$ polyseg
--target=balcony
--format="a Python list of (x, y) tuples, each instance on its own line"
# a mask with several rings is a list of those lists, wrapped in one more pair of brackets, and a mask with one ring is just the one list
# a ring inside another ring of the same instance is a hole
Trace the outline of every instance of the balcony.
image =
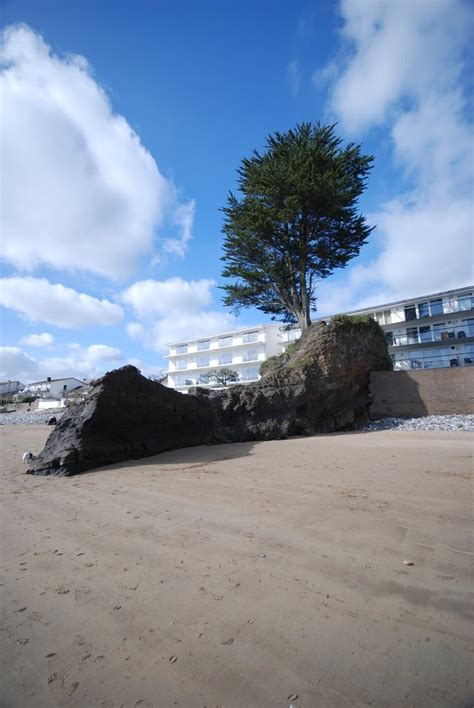
[(456, 313), (467, 312), (474, 308), (474, 297), (470, 296), (466, 296), (453, 301), (443, 301), (440, 298), (418, 303), (404, 308), (405, 321), (409, 322), (427, 318), (447, 315), (451, 315)]
[(436, 356), (430, 355), (426, 356), (418, 355), (408, 358), (394, 361), (394, 370), (407, 370), (422, 369), (445, 368), (453, 368), (471, 366), (474, 364), (474, 354), (467, 352), (465, 354), (443, 355)]
[(437, 342), (462, 343), (465, 339), (474, 338), (474, 327), (470, 324), (463, 325), (449, 326), (440, 328), (434, 327), (427, 327), (413, 328), (412, 331), (408, 330), (405, 335), (393, 335), (387, 333), (387, 342), (390, 347), (395, 347)]

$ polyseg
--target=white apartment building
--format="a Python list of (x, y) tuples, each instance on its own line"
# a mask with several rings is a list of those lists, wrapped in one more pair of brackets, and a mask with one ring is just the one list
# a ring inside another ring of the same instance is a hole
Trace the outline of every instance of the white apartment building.
[(238, 383), (247, 383), (258, 380), (261, 363), (271, 356), (281, 353), (280, 332), (280, 325), (258, 325), (194, 340), (173, 343), (169, 347), (167, 377), (167, 387), (185, 390), (193, 385), (208, 386), (207, 373), (217, 369), (231, 369), (239, 375)]
[[(381, 326), (385, 334), (395, 370), (468, 366), (474, 364), (474, 286), (426, 295), (407, 300), (402, 300), (364, 309), (342, 313), (349, 315), (367, 315), (373, 317)], [(299, 330), (293, 330), (282, 334), (283, 350), (291, 338), (297, 338), (300, 334)]]
[[(373, 317), (381, 326), (385, 334), (395, 369), (411, 369), (468, 366), (474, 362), (474, 286), (427, 295), (343, 313), (347, 315), (367, 315)], [(282, 324), (266, 324), (193, 340), (174, 343), (169, 346), (168, 361), (168, 386), (180, 390), (185, 390), (193, 385), (209, 385), (206, 375), (211, 370), (226, 368), (236, 371), (239, 376), (239, 383), (247, 383), (258, 380), (260, 364), (271, 356), (282, 353), (291, 341), (298, 339), (301, 333), (297, 328), (287, 329)], [(327, 321), (331, 318), (321, 318)]]

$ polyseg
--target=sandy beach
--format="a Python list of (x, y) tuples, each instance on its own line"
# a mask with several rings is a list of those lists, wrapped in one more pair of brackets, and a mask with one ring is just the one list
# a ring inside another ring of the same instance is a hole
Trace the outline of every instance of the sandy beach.
[(245, 708), (379, 706), (471, 706), (474, 700), (472, 596), (470, 592), (474, 555), (472, 540), (472, 434), (392, 431), (343, 434), (282, 441), (186, 449), (69, 478), (44, 478), (25, 475), (21, 457), (24, 450), (39, 452), (50, 430), (47, 426), (5, 426), (0, 429), (2, 460), (2, 557), (1, 708), (72, 706), (143, 708)]

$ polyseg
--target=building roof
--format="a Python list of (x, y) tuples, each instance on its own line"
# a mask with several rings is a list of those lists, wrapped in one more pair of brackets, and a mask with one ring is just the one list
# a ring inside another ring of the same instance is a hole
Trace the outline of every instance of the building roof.
[(468, 285), (466, 286), (429, 294), (423, 294), (416, 297), (408, 298), (404, 298), (400, 300), (376, 305), (372, 306), (344, 312), (339, 314), (346, 314), (348, 315), (379, 310), (395, 306), (415, 302), (421, 300), (428, 300), (434, 298), (438, 298), (447, 295), (460, 293), (469, 290), (474, 290), (474, 285)]
[[(422, 300), (436, 298), (452, 294), (457, 294), (469, 290), (474, 290), (474, 285), (467, 285), (464, 287), (456, 288), (429, 294), (423, 294), (416, 297), (406, 298), (399, 300), (344, 312), (334, 313), (339, 314), (349, 315), (375, 311)], [(223, 332), (179, 341), (170, 343), (166, 346), (171, 347), (203, 341), (213, 338), (228, 336), (236, 333), (249, 332), (264, 328), (285, 326), (283, 322), (277, 322), (275, 323), (264, 323)], [(315, 321), (327, 319), (334, 316), (333, 314), (315, 318)]]
[(67, 381), (71, 380), (78, 381), (81, 385), (85, 385), (83, 381), (78, 379), (75, 377), (61, 377), (63, 378), (41, 380), (29, 383), (28, 386), (36, 385), (46, 383), (50, 383), (63, 381)]
[(270, 323), (261, 323), (231, 330), (224, 332), (220, 332), (213, 334), (172, 342), (167, 345), (169, 347), (193, 343), (201, 341), (205, 341), (208, 339), (229, 336), (238, 333), (252, 332), (266, 327), (272, 327), (277, 325)]

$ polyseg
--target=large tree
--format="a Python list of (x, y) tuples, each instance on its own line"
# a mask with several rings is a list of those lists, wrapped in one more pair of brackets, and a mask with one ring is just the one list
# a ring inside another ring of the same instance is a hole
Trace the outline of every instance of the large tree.
[(228, 383), (232, 383), (238, 381), (239, 376), (237, 372), (233, 370), (226, 368), (221, 369), (216, 369), (209, 372), (206, 375), (208, 382), (213, 382), (220, 386), (226, 387)]
[(234, 309), (252, 306), (287, 323), (297, 323), (303, 331), (311, 322), (311, 311), (316, 305), (315, 287), (319, 280), (328, 276), (337, 268), (343, 267), (358, 254), (372, 230), (358, 210), (358, 201), (366, 186), (366, 181), (373, 162), (373, 156), (362, 154), (360, 145), (350, 144), (345, 147), (335, 133), (335, 126), (304, 123), (292, 130), (268, 136), (265, 153), (254, 152), (250, 158), (244, 158), (238, 170), (239, 197), (230, 192), (225, 209), (223, 259), (225, 266), (222, 275), (233, 280), (222, 287), (225, 291), (224, 303)]

